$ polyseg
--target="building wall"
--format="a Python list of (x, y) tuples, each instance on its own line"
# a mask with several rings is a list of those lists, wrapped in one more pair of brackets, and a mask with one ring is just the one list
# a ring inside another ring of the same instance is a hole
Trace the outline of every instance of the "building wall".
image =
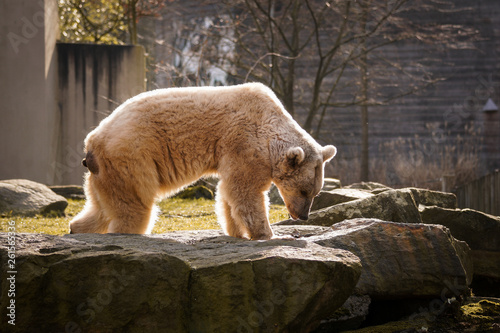
[(28, 0), (1, 0), (0, 5), (0, 155), (0, 179), (13, 178), (28, 178), (43, 182), (52, 182), (53, 178), (48, 172), (48, 167), (55, 158), (55, 151), (51, 148), (56, 139), (56, 133), (52, 130), (58, 122), (56, 108), (56, 55), (54, 51), (58, 31), (57, 16), (57, 0), (32, 1)]
[(83, 157), (83, 139), (104, 117), (125, 100), (145, 90), (144, 48), (136, 46), (118, 46), (82, 44), (58, 44), (58, 9), (56, 0), (31, 1), (27, 0), (0, 0), (0, 179), (24, 178), (51, 185), (62, 184), (81, 184), (85, 168), (80, 165)]
[(57, 47), (58, 63), (58, 104), (59, 122), (57, 126), (58, 139), (54, 147), (56, 151), (56, 158), (51, 162), (50, 170), (56, 184), (80, 184), (85, 170), (81, 165), (81, 161), (84, 156), (83, 151), (83, 141), (86, 135), (120, 104), (129, 98), (145, 90), (144, 49), (139, 46), (76, 44), (58, 43)]

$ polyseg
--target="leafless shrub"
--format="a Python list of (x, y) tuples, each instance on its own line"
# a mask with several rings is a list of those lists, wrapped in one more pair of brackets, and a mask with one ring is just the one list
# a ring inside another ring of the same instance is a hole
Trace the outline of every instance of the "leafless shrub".
[(471, 123), (465, 126), (465, 135), (455, 135), (445, 129), (446, 136), (438, 139), (434, 134), (430, 138), (422, 138), (417, 135), (409, 139), (400, 138), (383, 144), (379, 149), (388, 155), (386, 172), (393, 174), (388, 183), (394, 186), (413, 186), (441, 190), (445, 181), (447, 191), (474, 179), (478, 176), (480, 159), (479, 158), (481, 142), (480, 130)]

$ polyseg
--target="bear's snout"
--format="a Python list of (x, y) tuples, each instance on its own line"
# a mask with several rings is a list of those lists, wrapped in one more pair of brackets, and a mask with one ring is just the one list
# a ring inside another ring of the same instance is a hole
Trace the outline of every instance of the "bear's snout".
[(286, 204), (287, 209), (292, 219), (297, 220), (308, 220), (311, 204), (312, 206), (312, 200), (310, 200), (298, 197), (291, 200), (290, 204)]
[(309, 211), (304, 214), (299, 215), (299, 219), (302, 220), (308, 220)]
[(297, 213), (293, 211), (290, 209), (288, 209), (290, 215), (293, 220), (304, 220), (304, 221), (308, 220), (309, 212), (309, 210), (303, 212)]

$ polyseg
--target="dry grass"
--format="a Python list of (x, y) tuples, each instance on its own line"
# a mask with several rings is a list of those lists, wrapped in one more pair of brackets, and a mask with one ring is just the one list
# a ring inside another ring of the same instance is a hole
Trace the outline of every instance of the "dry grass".
[(41, 233), (59, 235), (67, 234), (69, 231), (69, 222), (76, 214), (82, 210), (85, 202), (84, 200), (76, 200), (68, 199), (68, 206), (65, 211), (67, 217), (47, 216), (38, 215), (33, 217), (13, 216), (9, 216), (0, 218), (0, 231), (4, 232), (8, 230), (8, 222), (15, 221), (16, 232), (31, 233)]
[[(164, 200), (159, 203), (161, 213), (156, 223), (152, 233), (157, 234), (180, 230), (220, 229), (216, 219), (214, 208), (214, 201), (205, 199), (182, 199), (172, 198)], [(74, 200), (68, 199), (69, 204), (66, 210), (66, 217), (37, 216), (33, 217), (22, 217), (18, 216), (4, 217), (0, 218), (0, 232), (6, 232), (10, 221), (15, 221), (16, 232), (31, 233), (42, 233), (56, 235), (61, 235), (69, 233), (69, 221), (84, 207), (85, 200)], [(271, 205), (270, 210), (270, 217), (271, 223), (289, 218), (285, 206)]]
[[(399, 138), (385, 142), (378, 147), (378, 158), (370, 156), (370, 172), (369, 179), (395, 188), (412, 186), (432, 189), (441, 190), (445, 177), (447, 190), (451, 190), (478, 178), (480, 170), (480, 149), (482, 142), (480, 131), (471, 124), (466, 124), (464, 136), (453, 134), (451, 130), (447, 130), (446, 125), (443, 131), (431, 125), (426, 126), (430, 134), (425, 137), (416, 136), (408, 138)], [(327, 174), (339, 177), (342, 183), (346, 185), (360, 181), (361, 159), (358, 150), (344, 155), (353, 156), (350, 160), (337, 158), (332, 161), (333, 166), (326, 170)]]
[(444, 137), (421, 138), (417, 136), (409, 139), (399, 139), (386, 143), (383, 148), (388, 153), (393, 175), (391, 180), (384, 182), (389, 185), (422, 187), (432, 189), (441, 190), (444, 180), (446, 180), (447, 191), (478, 178), (480, 164), (479, 151), (481, 140), (479, 133), (472, 125), (465, 126), (466, 137), (458, 135), (454, 136), (449, 133)]

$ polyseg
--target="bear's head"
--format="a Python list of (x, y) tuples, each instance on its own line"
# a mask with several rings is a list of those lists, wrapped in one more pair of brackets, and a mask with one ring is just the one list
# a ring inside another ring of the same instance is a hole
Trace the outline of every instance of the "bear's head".
[(274, 183), (277, 187), (284, 201), (288, 211), (293, 219), (307, 220), (312, 202), (314, 198), (320, 191), (323, 185), (324, 164), (330, 160), (335, 156), (337, 150), (333, 145), (316, 148), (309, 147), (303, 148), (299, 146), (289, 147), (280, 157), (278, 162), (274, 165), (272, 178)]

